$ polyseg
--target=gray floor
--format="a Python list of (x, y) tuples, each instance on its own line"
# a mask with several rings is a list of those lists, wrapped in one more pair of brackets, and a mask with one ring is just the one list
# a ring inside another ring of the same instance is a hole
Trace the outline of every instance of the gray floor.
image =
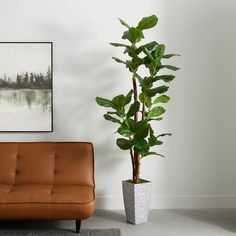
[[(219, 210), (204, 210), (153, 210), (151, 211), (148, 224), (138, 225), (134, 226), (126, 223), (125, 216), (123, 211), (110, 211), (100, 210), (96, 211), (93, 217), (82, 222), (82, 229), (116, 228), (120, 228), (123, 236), (219, 236), (217, 235), (225, 236), (229, 236), (233, 235), (236, 236), (236, 210), (221, 209)], [(0, 229), (31, 229), (29, 228), (35, 229), (43, 227), (48, 229), (52, 228), (75, 229), (75, 221), (58, 221), (54, 222), (42, 221), (32, 222), (26, 221), (22, 222), (6, 221), (0, 221)]]
[(138, 225), (134, 226), (126, 223), (125, 218), (123, 211), (97, 211), (93, 217), (86, 221), (82, 222), (82, 228), (120, 228), (123, 236), (185, 236), (215, 236), (220, 235), (225, 236), (236, 235), (236, 210), (204, 210), (153, 210), (151, 211), (148, 224)]

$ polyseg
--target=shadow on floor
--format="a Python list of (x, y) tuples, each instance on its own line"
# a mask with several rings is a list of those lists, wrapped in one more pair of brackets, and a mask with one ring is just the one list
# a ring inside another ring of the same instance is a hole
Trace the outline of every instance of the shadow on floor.
[(127, 223), (126, 222), (125, 212), (124, 214), (124, 212), (120, 212), (109, 210), (96, 210), (96, 217), (102, 217), (100, 218), (116, 221), (124, 223), (123, 222)]
[[(46, 230), (57, 229), (61, 229), (63, 226), (71, 226), (70, 228), (74, 227), (75, 229), (75, 222), (72, 223), (72, 221), (39, 221), (33, 220), (32, 221), (20, 220), (14, 221), (16, 220), (6, 221), (2, 220), (1, 222), (0, 220), (0, 229), (3, 230), (33, 230), (42, 229)], [(66, 225), (65, 224), (65, 222), (66, 222)], [(73, 226), (71, 225), (73, 224)]]

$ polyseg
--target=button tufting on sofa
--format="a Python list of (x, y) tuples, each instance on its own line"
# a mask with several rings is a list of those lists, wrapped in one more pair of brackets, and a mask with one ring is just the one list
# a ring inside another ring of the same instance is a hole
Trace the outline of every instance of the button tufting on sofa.
[(0, 143), (0, 219), (29, 220), (69, 220), (73, 219), (78, 221), (87, 218), (92, 215), (95, 205), (94, 162), (93, 151), (93, 147), (91, 143), (70, 142), (46, 142), (40, 143)]

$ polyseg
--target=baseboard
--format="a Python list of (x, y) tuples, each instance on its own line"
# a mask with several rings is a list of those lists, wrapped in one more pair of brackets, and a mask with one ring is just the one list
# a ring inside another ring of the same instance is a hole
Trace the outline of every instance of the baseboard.
[[(178, 209), (209, 208), (236, 208), (236, 195), (165, 195), (167, 196), (161, 195), (153, 195), (151, 202), (151, 209)], [(118, 197), (112, 196), (108, 197), (100, 196), (96, 196), (96, 209), (124, 209), (123, 201), (123, 197)]]

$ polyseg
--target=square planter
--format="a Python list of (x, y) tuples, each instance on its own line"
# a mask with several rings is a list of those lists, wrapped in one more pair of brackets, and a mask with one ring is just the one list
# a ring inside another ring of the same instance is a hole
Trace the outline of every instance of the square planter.
[(135, 184), (126, 180), (122, 181), (123, 195), (124, 202), (126, 215), (127, 222), (132, 224), (136, 224), (147, 223), (148, 221), (149, 210), (150, 206), (151, 196), (152, 183), (147, 181), (143, 182), (144, 183)]

